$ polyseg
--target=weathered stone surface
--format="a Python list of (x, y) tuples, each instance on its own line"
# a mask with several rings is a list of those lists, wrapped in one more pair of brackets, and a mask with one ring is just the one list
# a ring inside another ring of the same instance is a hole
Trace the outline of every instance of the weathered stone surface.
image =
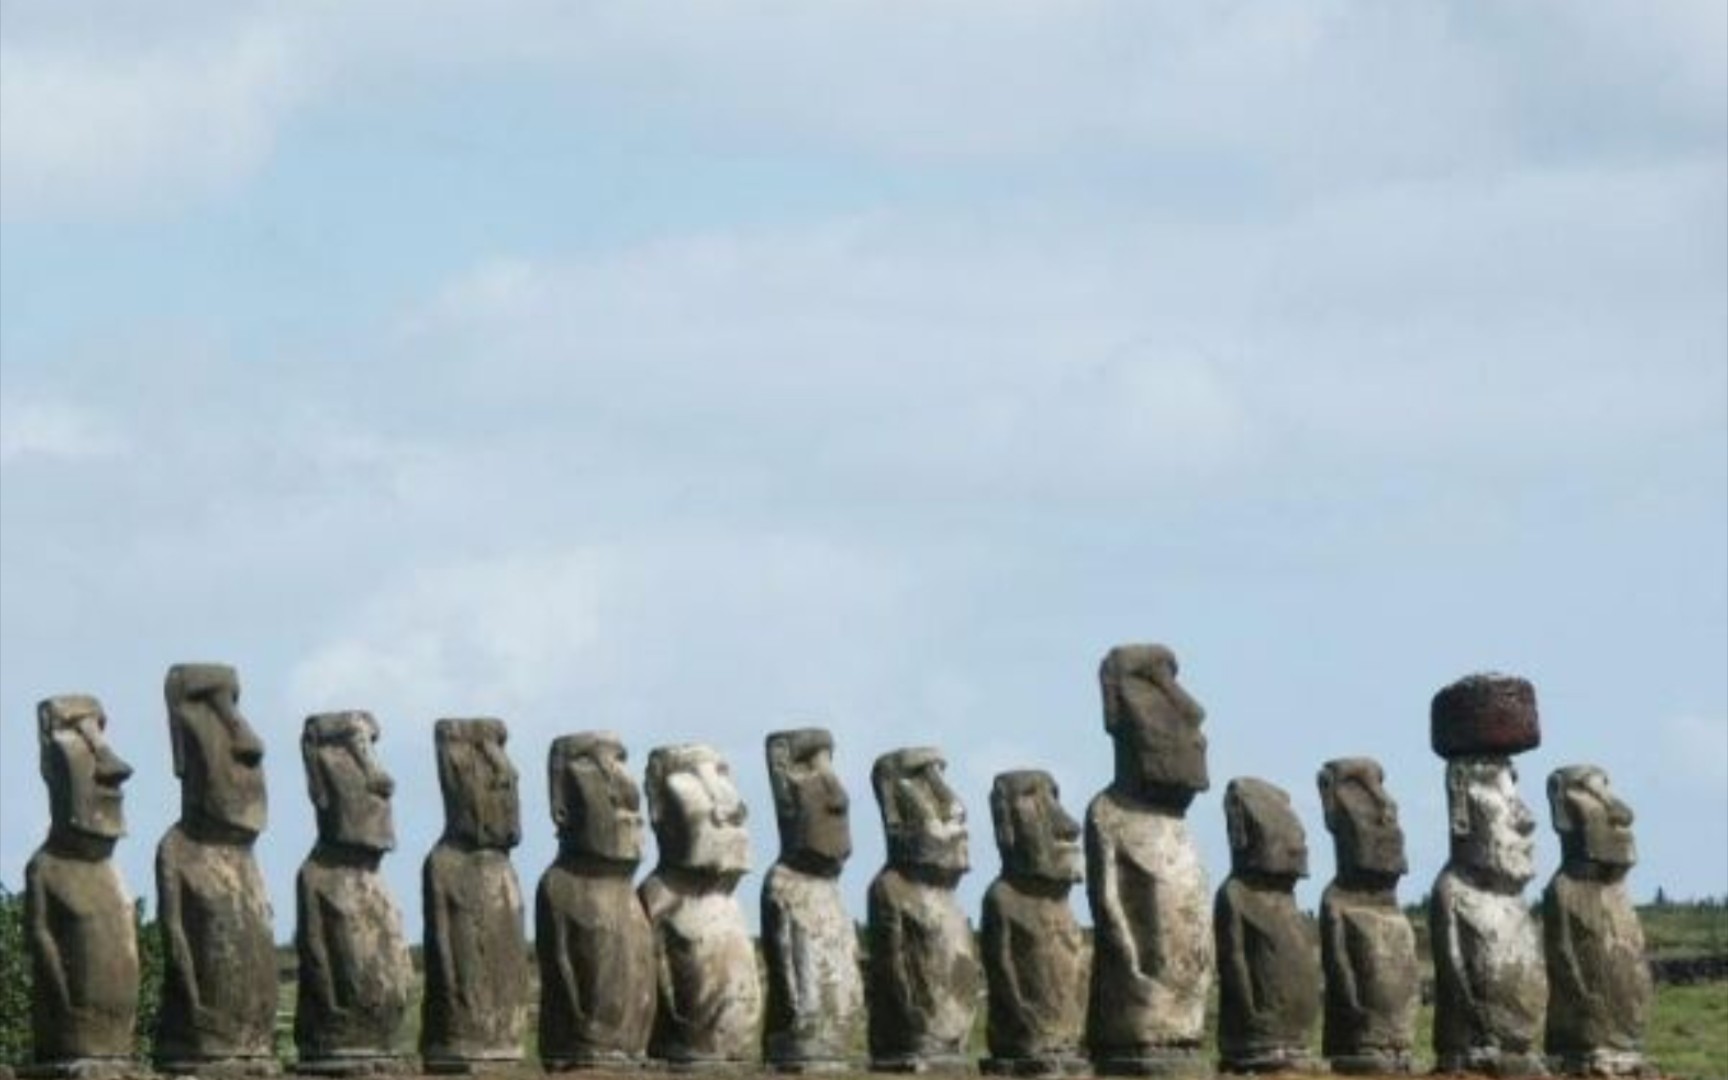
[(1481, 756), (1511, 756), (1539, 746), (1541, 729), (1533, 684), (1519, 677), (1495, 673), (1467, 675), (1437, 692), (1431, 703), (1431, 747), (1442, 758)]
[(1088, 806), (1085, 828), (1087, 892), (1095, 928), (1094, 955), (1089, 997), (1087, 1043), (1095, 1069), (1103, 1074), (1134, 1075), (1203, 1072), (1210, 1068), (1201, 1049), (1214, 964), (1207, 877), (1183, 817), (1194, 796), (1209, 787), (1202, 707), (1177, 682), (1177, 658), (1162, 645), (1132, 645), (1113, 648), (1100, 668), (1105, 724), (1115, 746), (1115, 779)]
[(649, 756), (646, 785), (650, 814), (660, 853), (658, 865), (638, 890), (657, 941), (659, 1000), (650, 1045), (650, 1055), (677, 1069), (731, 1068), (755, 1059), (762, 1020), (762, 998), (754, 947), (734, 890), (749, 867), (749, 847), (745, 824), (747, 813), (725, 761), (709, 746), (686, 745), (656, 748)]
[(1505, 758), (1461, 758), (1447, 762), (1447, 781), (1452, 853), (1430, 896), (1430, 926), (1435, 968), (1435, 1054), (1441, 1071), (1470, 1071), (1502, 1076), (1540, 1075), (1546, 1072), (1540, 1045), (1548, 992), (1537, 925), (1521, 894), (1533, 875), (1533, 817), (1516, 790), (1516, 771)]
[(873, 763), (872, 784), (886, 832), (888, 863), (873, 879), (868, 892), (870, 955), (866, 989), (869, 1002), (868, 1038), (873, 1070), (904, 1072), (963, 1067), (983, 972), (970, 926), (953, 893), (960, 877), (970, 868), (965, 810), (944, 777), (945, 760), (936, 749), (908, 748), (884, 754)]
[(1320, 915), (1323, 966), (1326, 982), (1323, 1051), (1333, 1072), (1347, 1074), (1406, 1073), (1412, 1071), (1414, 1034), (1419, 998), (1419, 972), (1413, 927), (1397, 903), (1396, 882), (1408, 870), (1404, 837), (1395, 803), (1385, 790), (1383, 768), (1370, 758), (1330, 760), (1319, 772), (1318, 784), (1327, 827), (1334, 836), (1337, 871), (1322, 897)]
[(993, 782), (990, 808), (1003, 871), (985, 893), (981, 936), (988, 988), (987, 1042), (991, 1056), (983, 1064), (986, 1072), (1020, 1075), (1053, 1076), (1086, 1071), (1082, 1050), (1087, 988), (1087, 967), (1083, 936), (1067, 897), (1081, 877), (1080, 827), (1060, 804), (1057, 784), (1043, 770), (1000, 773)]
[(423, 879), (425, 988), (422, 1009), (421, 1052), (427, 1072), (481, 1072), (520, 1060), (528, 981), (521, 887), (508, 853), (520, 840), (518, 774), (506, 755), (507, 729), (496, 719), (439, 720), (434, 731), (446, 830), (425, 861)]
[(608, 731), (563, 736), (552, 742), (548, 763), (551, 808), (559, 839), (558, 857), (540, 879), (536, 897), (536, 947), (540, 970), (539, 1052), (546, 1069), (637, 1067), (645, 1061), (656, 1002), (655, 946), (651, 928), (633, 887), (632, 877), (643, 852), (639, 789), (626, 767), (627, 754), (619, 738)]
[(382, 857), (396, 846), (391, 801), (395, 784), (373, 752), (380, 729), (366, 712), (340, 712), (310, 716), (304, 724), (301, 745), (319, 838), (298, 872), (295, 944), (298, 958), (297, 1003), (295, 1015), (296, 1071), (324, 1076), (406, 1071), (409, 1066), (397, 1047), (414, 977), (400, 911), (379, 870)]
[(1295, 905), (1294, 885), (1309, 873), (1305, 833), (1284, 790), (1255, 778), (1237, 778), (1227, 786), (1224, 802), (1233, 871), (1217, 892), (1214, 925), (1220, 976), (1219, 1048), (1221, 1069), (1230, 1073), (1312, 1069), (1313, 1063), (1307, 1051), (1307, 1039), (1319, 1016), (1320, 973), (1314, 927)]
[(182, 788), (182, 816), (161, 840), (156, 857), (156, 884), (166, 968), (155, 1045), (155, 1065), (161, 1071), (263, 1075), (278, 1072), (273, 1043), (277, 995), (272, 908), (252, 849), (268, 818), (261, 742), (238, 709), (239, 683), (231, 666), (189, 663), (171, 668), (164, 683), (175, 769)]
[(1653, 993), (1642, 930), (1624, 880), (1636, 860), (1632, 810), (1612, 792), (1607, 775), (1598, 767), (1583, 765), (1557, 769), (1547, 780), (1553, 826), (1561, 838), (1563, 863), (1544, 891), (1543, 922), (1550, 995), (1547, 1012), (1546, 1049), (1561, 1070), (1575, 1075), (1636, 1075), (1651, 1071), (1641, 1051)]
[(122, 787), (133, 771), (107, 744), (105, 711), (94, 697), (66, 694), (38, 704), (40, 769), (49, 791), (51, 822), (47, 839), (28, 862), (25, 873), (25, 936), (34, 977), (32, 1002), (33, 1064), (26, 1075), (81, 1075), (122, 1072), (130, 1068), (137, 1008), (139, 961), (131, 898), (110, 856), (125, 831)]
[(783, 1072), (847, 1069), (865, 1012), (856, 931), (842, 901), (838, 878), (852, 850), (848, 795), (833, 769), (833, 737), (822, 729), (799, 729), (769, 734), (765, 748), (781, 843), (779, 858), (766, 877), (761, 896), (762, 939), (767, 971), (767, 1017), (763, 1044), (765, 1061)]

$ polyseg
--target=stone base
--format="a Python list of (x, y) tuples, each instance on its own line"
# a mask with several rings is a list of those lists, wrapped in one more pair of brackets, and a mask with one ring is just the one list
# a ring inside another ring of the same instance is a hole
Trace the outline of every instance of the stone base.
[(1409, 1050), (1382, 1050), (1330, 1056), (1328, 1063), (1333, 1073), (1344, 1075), (1411, 1074), (1414, 1070), (1414, 1058)]
[(763, 1064), (769, 1071), (786, 1074), (831, 1074), (852, 1073), (860, 1071), (860, 1066), (852, 1061), (841, 1059), (811, 1058), (766, 1059)]
[(909, 1074), (942, 1073), (970, 1073), (974, 1071), (971, 1060), (967, 1056), (959, 1054), (950, 1055), (928, 1054), (881, 1057), (872, 1057), (869, 1064), (870, 1071), (886, 1073)]
[(691, 1058), (689, 1059), (654, 1059), (649, 1062), (650, 1067), (668, 1072), (687, 1074), (695, 1073), (706, 1074), (736, 1074), (756, 1071), (757, 1062), (745, 1059), (727, 1058)]
[(544, 1070), (548, 1072), (596, 1071), (613, 1072), (632, 1072), (647, 1068), (650, 1062), (643, 1056), (633, 1056), (620, 1053), (607, 1053), (596, 1052), (572, 1055), (543, 1054), (541, 1062)]
[(1148, 1047), (1133, 1053), (1120, 1053), (1108, 1055), (1095, 1055), (1092, 1059), (1093, 1071), (1100, 1076), (1160, 1077), (1209, 1077), (1213, 1075), (1211, 1062), (1198, 1046)]
[(144, 1063), (127, 1058), (83, 1058), (46, 1062), (38, 1062), (20, 1066), (15, 1074), (25, 1080), (127, 1080), (150, 1075), (150, 1070)]
[(1553, 1055), (1550, 1060), (1555, 1071), (1565, 1075), (1595, 1077), (1653, 1077), (1661, 1074), (1640, 1052), (1608, 1049), (1595, 1049), (1581, 1052), (1563, 1052)]
[(406, 1057), (387, 1055), (349, 1056), (298, 1059), (293, 1068), (294, 1072), (301, 1075), (332, 1077), (345, 1077), (395, 1075), (417, 1072), (416, 1062)]
[(1254, 1074), (1288, 1072), (1317, 1072), (1317, 1062), (1303, 1047), (1283, 1047), (1221, 1057), (1218, 1066), (1220, 1072), (1235, 1074)]
[(506, 1074), (522, 1070), (523, 1064), (520, 1056), (498, 1057), (455, 1058), (451, 1057), (425, 1057), (422, 1061), (422, 1071), (427, 1074), (440, 1075), (490, 1075), (502, 1073)]
[(212, 1059), (158, 1059), (153, 1063), (157, 1072), (172, 1075), (192, 1075), (213, 1080), (234, 1080), (251, 1077), (276, 1077), (282, 1074), (282, 1065), (273, 1057), (258, 1056)]
[(1495, 1077), (1539, 1077), (1549, 1075), (1545, 1058), (1541, 1054), (1532, 1052), (1506, 1052), (1496, 1048), (1474, 1048), (1464, 1052), (1443, 1052), (1439, 1053), (1434, 1072), (1439, 1073), (1473, 1073)]
[(1076, 1054), (1049, 1054), (1029, 1057), (988, 1057), (981, 1060), (980, 1071), (988, 1075), (1019, 1077), (1070, 1077), (1085, 1076), (1091, 1074), (1091, 1063)]

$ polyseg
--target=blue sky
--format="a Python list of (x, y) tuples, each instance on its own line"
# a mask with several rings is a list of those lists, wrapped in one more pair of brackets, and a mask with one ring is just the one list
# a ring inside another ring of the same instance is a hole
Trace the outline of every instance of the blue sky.
[[(0, 882), (14, 885), (47, 824), (32, 728), (38, 698), (78, 689), (103, 698), (117, 748), (137, 766), (120, 860), (134, 891), (148, 896), (153, 845), (178, 812), (159, 685), (169, 663), (220, 659), (240, 667), (246, 710), (267, 741), (273, 817), (260, 853), (288, 937), (293, 872), (314, 834), (296, 742), (305, 714), (358, 706), (381, 718), (383, 759), (397, 776), (400, 848), (385, 865), (416, 927), (418, 864), (441, 828), (430, 729), (438, 716), (497, 714), (510, 722), (528, 829), (516, 864), (530, 883), (553, 854), (542, 761), (556, 733), (618, 729), (639, 765), (654, 744), (705, 739), (731, 757), (751, 808), (759, 870), (775, 849), (760, 740), (774, 728), (826, 722), (855, 801), (854, 900), (882, 857), (866, 776), (874, 755), (902, 744), (939, 744), (974, 818), (972, 906), (995, 869), (985, 794), (1000, 769), (1048, 767), (1076, 813), (1109, 776), (1095, 665), (1114, 642), (1167, 641), (1209, 714), (1214, 790), (1191, 813), (1215, 881), (1228, 870), (1219, 797), (1228, 777), (1255, 774), (1290, 790), (1311, 834), (1310, 904), (1332, 866), (1312, 778), (1324, 759), (1366, 753), (1384, 761), (1411, 840), (1410, 899), (1426, 890), (1445, 855), (1441, 764), (1427, 750), (1428, 697), (1470, 670), (1510, 669), (1538, 684), (1546, 741), (1521, 762), (1524, 792), (1543, 820), (1542, 779), (1562, 763), (1601, 763), (1640, 815), (1639, 896), (1728, 892), (1728, 24), (1720, 3), (1395, 6), (1362, 3), (809, 5), (153, 5), (88, 11), (8, 1), (0, 35)], [(1545, 828), (1541, 874), (1558, 860)]]

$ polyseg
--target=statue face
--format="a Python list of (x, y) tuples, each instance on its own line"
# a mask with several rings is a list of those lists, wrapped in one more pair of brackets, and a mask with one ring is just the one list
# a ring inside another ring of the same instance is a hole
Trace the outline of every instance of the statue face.
[(1231, 781), (1226, 790), (1225, 805), (1233, 871), (1239, 874), (1252, 874), (1294, 882), (1308, 875), (1308, 855), (1304, 829), (1294, 811), (1288, 794), (1274, 785), (1253, 778), (1241, 778)]
[(1209, 781), (1206, 757), (1207, 741), (1201, 730), (1205, 711), (1177, 682), (1178, 663), (1169, 649), (1158, 645), (1138, 645), (1113, 648), (1105, 659), (1100, 672), (1106, 727), (1116, 744), (1117, 780), (1146, 800), (1185, 808), (1196, 793), (1207, 790)]
[(1383, 786), (1384, 772), (1373, 759), (1357, 758), (1332, 761), (1322, 768), (1318, 781), (1328, 829), (1334, 837), (1339, 874), (1344, 877), (1365, 876), (1395, 879), (1408, 871), (1404, 834), (1399, 821), (1397, 804)]
[(991, 808), (996, 837), (1005, 873), (1069, 885), (1081, 879), (1080, 827), (1060, 804), (1058, 787), (1049, 774), (1039, 770), (1002, 773), (995, 778), (991, 796)]
[(849, 823), (849, 797), (832, 766), (833, 739), (829, 733), (815, 728), (770, 734), (765, 745), (781, 840), (782, 859), (823, 873), (838, 874), (853, 849)]
[(238, 709), (239, 687), (235, 669), (221, 664), (175, 665), (168, 674), (165, 686), (176, 775), (182, 779), (182, 822), (202, 822), (242, 836), (256, 837), (266, 825), (267, 812), (262, 743)]
[(965, 810), (945, 779), (945, 758), (932, 748), (912, 748), (884, 754), (874, 765), (872, 779), (886, 831), (889, 863), (902, 868), (914, 868), (957, 877), (969, 870), (968, 836)]
[(552, 743), (548, 765), (552, 813), (563, 848), (573, 853), (633, 866), (641, 860), (643, 833), (638, 787), (626, 767), (627, 753), (620, 740), (609, 732), (562, 736)]
[(1519, 890), (1534, 877), (1534, 817), (1516, 790), (1516, 769), (1509, 763), (1496, 760), (1467, 759), (1450, 761), (1447, 768), (1449, 814), (1451, 819), (1453, 859), (1489, 880)]
[(1605, 869), (1624, 871), (1636, 863), (1636, 848), (1632, 827), (1634, 816), (1631, 808), (1613, 793), (1606, 772), (1593, 766), (1574, 766), (1554, 771), (1549, 780), (1549, 795), (1553, 824), (1561, 839), (1564, 859), (1570, 864), (1592, 864)]
[(440, 782), (445, 808), (446, 821), (445, 838), (473, 847), (510, 850), (521, 838), (517, 772), (506, 755), (507, 730), (502, 721), (491, 719), (439, 720), (435, 729)]
[(133, 771), (111, 748), (105, 739), (106, 715), (96, 698), (80, 695), (66, 695), (43, 700), (38, 706), (41, 770), (49, 788), (52, 826), (101, 840), (114, 841), (125, 835), (122, 787)]
[(395, 784), (376, 756), (374, 748), (379, 735), (378, 725), (369, 713), (356, 711), (313, 715), (305, 721), (302, 739), (302, 751), (321, 843), (360, 849), (381, 854), (395, 848), (395, 838), (391, 802)]
[(662, 865), (726, 876), (741, 875), (749, 869), (749, 844), (745, 824), (748, 813), (733, 781), (728, 763), (707, 746), (660, 747), (651, 754), (648, 771), (651, 818), (660, 848)]

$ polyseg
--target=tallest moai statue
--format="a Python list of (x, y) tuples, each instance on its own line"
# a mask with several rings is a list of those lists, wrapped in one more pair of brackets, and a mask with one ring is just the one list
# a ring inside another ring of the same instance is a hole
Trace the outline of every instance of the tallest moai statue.
[(1178, 664), (1173, 652), (1163, 645), (1127, 645), (1111, 649), (1099, 670), (1106, 728), (1114, 743), (1114, 782), (1090, 802), (1085, 823), (1087, 894), (1096, 930), (1088, 1025), (1089, 1051), (1097, 1072), (1108, 1075), (1163, 1075), (1207, 1071), (1202, 1045), (1206, 1005), (1213, 977), (1214, 955), (1207, 877), (1183, 816), (1195, 795), (1209, 788), (1202, 706), (1177, 682)]
[(279, 1072), (273, 1048), (277, 995), (272, 909), (253, 847), (267, 819), (262, 743), (239, 710), (239, 684), (234, 668), (213, 664), (183, 664), (170, 668), (165, 686), (175, 771), (182, 784), (182, 813), (157, 847), (156, 876), (165, 968), (154, 1061), (161, 1071), (263, 1075)]
[(1533, 849), (1534, 816), (1518, 794), (1512, 756), (1540, 745), (1535, 691), (1526, 679), (1492, 674), (1468, 676), (1442, 689), (1433, 697), (1430, 736), (1434, 751), (1445, 758), (1451, 854), (1431, 893), (1429, 914), (1435, 970), (1434, 1043), (1438, 1070), (1477, 1072), (1500, 1076), (1543, 1076), (1542, 1027), (1548, 992), (1540, 934), (1522, 894), (1534, 874)]

